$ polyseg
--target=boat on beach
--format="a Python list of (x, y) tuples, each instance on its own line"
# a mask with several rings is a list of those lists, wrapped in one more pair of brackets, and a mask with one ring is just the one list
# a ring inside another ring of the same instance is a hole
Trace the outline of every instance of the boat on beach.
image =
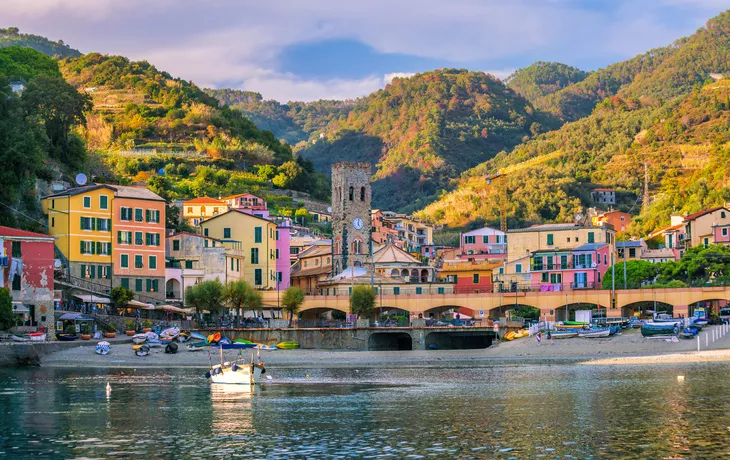
[(79, 339), (78, 335), (73, 334), (61, 333), (57, 333), (56, 336), (57, 340), (62, 341), (73, 341)]
[(11, 339), (16, 342), (29, 342), (46, 341), (46, 332), (36, 332), (24, 335), (11, 335)]
[(550, 331), (550, 335), (552, 339), (561, 339), (577, 337), (579, 332), (575, 331)]
[(611, 333), (611, 328), (597, 328), (595, 329), (588, 329), (582, 330), (578, 332), (578, 336), (584, 338), (597, 338), (608, 337)]
[(147, 341), (147, 337), (146, 333), (138, 333), (140, 334), (135, 334), (132, 338), (132, 342), (135, 344), (142, 344)]
[(671, 322), (647, 322), (642, 325), (641, 331), (642, 337), (660, 338), (669, 337), (678, 335), (680, 328), (679, 323)]

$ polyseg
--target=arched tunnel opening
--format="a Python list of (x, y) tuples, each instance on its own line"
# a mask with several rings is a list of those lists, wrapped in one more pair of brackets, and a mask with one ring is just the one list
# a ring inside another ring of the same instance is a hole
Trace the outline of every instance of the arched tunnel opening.
[(425, 340), (426, 349), (440, 349), (444, 350), (467, 349), (482, 349), (491, 346), (493, 340), (495, 335), (493, 332), (486, 331), (484, 332), (432, 332), (426, 335)]
[(368, 350), (373, 351), (396, 351), (411, 350), (413, 349), (411, 336), (408, 333), (402, 332), (396, 333), (375, 333), (371, 334), (368, 340)]

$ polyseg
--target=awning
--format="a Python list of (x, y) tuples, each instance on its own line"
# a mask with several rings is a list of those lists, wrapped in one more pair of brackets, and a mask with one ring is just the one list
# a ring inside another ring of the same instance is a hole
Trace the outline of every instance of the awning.
[(153, 310), (155, 309), (154, 305), (146, 303), (141, 302), (136, 300), (132, 300), (127, 303), (127, 307), (132, 308), (138, 309)]
[(80, 300), (85, 303), (91, 303), (110, 304), (111, 302), (109, 298), (104, 297), (96, 295), (74, 294), (73, 297)]
[(162, 310), (175, 313), (183, 314), (187, 314), (187, 311), (184, 309), (170, 305), (161, 305), (163, 306), (158, 306), (154, 308), (157, 310)]
[(29, 313), (30, 311), (29, 307), (21, 302), (12, 302), (12, 309), (14, 313)]
[(91, 321), (92, 319), (86, 315), (82, 313), (65, 313), (59, 318), (60, 320), (79, 321)]

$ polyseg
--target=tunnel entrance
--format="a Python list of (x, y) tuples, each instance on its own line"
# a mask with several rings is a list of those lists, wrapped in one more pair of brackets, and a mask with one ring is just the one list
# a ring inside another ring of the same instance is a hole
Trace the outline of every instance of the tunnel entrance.
[(425, 342), (426, 349), (445, 349), (449, 350), (458, 349), (480, 349), (490, 347), (494, 336), (494, 332), (432, 332), (426, 335)]
[(412, 350), (412, 340), (410, 334), (403, 332), (399, 332), (397, 333), (375, 333), (371, 334), (368, 340), (368, 350), (373, 351), (391, 351)]

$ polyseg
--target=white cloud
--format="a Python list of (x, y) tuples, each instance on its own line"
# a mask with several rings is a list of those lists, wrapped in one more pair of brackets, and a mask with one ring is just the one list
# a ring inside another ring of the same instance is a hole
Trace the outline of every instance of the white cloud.
[(391, 83), (394, 78), (409, 78), (415, 75), (415, 73), (411, 72), (396, 72), (392, 73), (388, 73), (384, 75), (383, 80), (383, 84), (387, 85)]

